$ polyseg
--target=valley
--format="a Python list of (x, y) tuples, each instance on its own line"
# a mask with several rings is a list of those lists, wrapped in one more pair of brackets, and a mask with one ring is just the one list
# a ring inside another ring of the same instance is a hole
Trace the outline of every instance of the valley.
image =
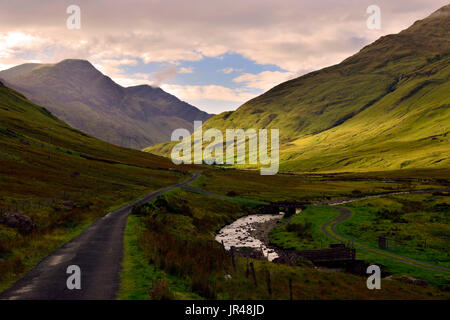
[[(90, 61), (67, 58), (56, 63), (25, 63), (0, 72), (0, 299), (49, 300), (450, 300), (450, 29), (450, 4), (398, 33), (383, 36), (342, 62), (283, 82), (233, 110), (214, 115), (198, 109), (157, 87), (143, 85), (123, 87), (98, 70)], [(198, 48), (184, 68), (176, 58), (157, 65), (183, 78), (185, 89), (205, 103), (211, 91), (221, 86), (214, 84), (205, 85), (194, 72), (196, 62), (209, 56)], [(178, 141), (169, 141), (180, 127), (188, 135), (185, 162), (170, 157)], [(381, 268), (381, 289), (372, 290), (367, 284), (369, 264)], [(67, 287), (67, 267), (80, 267), (82, 288)], [(258, 131), (259, 152), (250, 137), (234, 138), (227, 130)], [(207, 76), (223, 80), (237, 70), (210, 68)], [(215, 129), (214, 153), (201, 151), (211, 137), (206, 130)], [(134, 72), (147, 63), (142, 59), (132, 62)], [(183, 91), (183, 85), (168, 82), (168, 88)], [(270, 148), (260, 146), (271, 131)], [(232, 90), (223, 92), (227, 99), (235, 99)], [(225, 54), (216, 58), (241, 61)], [(255, 158), (269, 160), (262, 167)], [(247, 96), (242, 88), (236, 88), (238, 95)], [(277, 169), (267, 174), (263, 170), (273, 166)], [(194, 132), (195, 122), (203, 125)], [(225, 151), (233, 143), (229, 157)], [(245, 151), (235, 156), (234, 149)], [(229, 78), (235, 86), (238, 78)]]
[(9, 213), (18, 212), (30, 218), (36, 227), (30, 230), (0, 224), (0, 292), (10, 286), (51, 252), (79, 234), (95, 220), (110, 211), (150, 192), (181, 181), (189, 175), (190, 167), (180, 166), (175, 171), (171, 162), (162, 158), (115, 146), (96, 139), (70, 127), (43, 108), (32, 103), (19, 93), (0, 84), (0, 211), (2, 215)]
[[(122, 216), (127, 222), (124, 232), (124, 253), (120, 278), (111, 284), (116, 286), (118, 299), (289, 299), (288, 283), (292, 282), (292, 294), (295, 299), (439, 299), (447, 297), (448, 278), (413, 266), (409, 266), (357, 250), (357, 257), (385, 266), (399, 280), (383, 281), (383, 290), (376, 292), (367, 291), (364, 277), (343, 272), (329, 272), (313, 268), (307, 263), (291, 266), (251, 258), (255, 279), (250, 276), (246, 258), (232, 258), (214, 238), (221, 228), (239, 218), (254, 213), (257, 206), (274, 201), (299, 201), (312, 203), (341, 202), (345, 199), (359, 197), (360, 201), (342, 204), (346, 206), (377, 200), (363, 197), (374, 194), (387, 195), (396, 192), (416, 190), (448, 188), (450, 173), (448, 169), (403, 170), (379, 172), (285, 174), (263, 176), (257, 171), (215, 167), (175, 166), (167, 159), (103, 143), (71, 128), (13, 90), (2, 86), (3, 104), (3, 168), (9, 168), (2, 175), (2, 181), (9, 186), (2, 189), (2, 212), (18, 211), (31, 217), (37, 228), (27, 235), (14, 228), (0, 224), (1, 245), (2, 289), (8, 288), (31, 269), (30, 278), (36, 271), (33, 267), (48, 254), (78, 235), (93, 234), (88, 226), (106, 214), (150, 191), (180, 182), (196, 171), (196, 179), (148, 202), (134, 205), (129, 216), (125, 211)], [(295, 224), (312, 210), (314, 219), (308, 236), (299, 236), (293, 231), (283, 231), (284, 221), (270, 233), (270, 243), (288, 248), (294, 246), (299, 249), (322, 248), (333, 241), (319, 228), (337, 215), (336, 211), (323, 209), (319, 206), (306, 209), (286, 224)], [(401, 280), (412, 275), (427, 280), (429, 286), (423, 287)], [(447, 210), (448, 196), (443, 192), (432, 207)], [(28, 175), (37, 177), (34, 181), (45, 181), (46, 189), (35, 183), (23, 184), (24, 167)], [(343, 232), (365, 243), (358, 229)], [(407, 253), (412, 257), (439, 264), (447, 260), (431, 261), (426, 256)], [(271, 278), (270, 294), (264, 283), (267, 272)], [(21, 170), (13, 170), (16, 160), (20, 159)], [(65, 266), (64, 260), (58, 260), (57, 266)], [(441, 250), (431, 245), (427, 250)], [(349, 222), (361, 216), (357, 213)], [(91, 186), (90, 192), (86, 192), (86, 186)], [(419, 236), (412, 239), (418, 243)], [(441, 219), (437, 212), (436, 219)]]
[[(280, 171), (297, 173), (308, 172), (345, 172), (390, 171), (402, 169), (448, 168), (450, 161), (449, 127), (450, 119), (450, 81), (449, 8), (448, 4), (423, 20), (416, 21), (413, 25), (397, 34), (384, 36), (338, 64), (299, 77), (280, 84), (240, 106), (237, 110), (218, 114), (203, 124), (203, 132), (213, 127), (224, 134), (227, 128), (260, 128), (280, 130)], [(171, 142), (147, 147), (143, 150), (168, 157), (175, 143)], [(253, 169), (257, 166), (247, 164), (234, 167)]]

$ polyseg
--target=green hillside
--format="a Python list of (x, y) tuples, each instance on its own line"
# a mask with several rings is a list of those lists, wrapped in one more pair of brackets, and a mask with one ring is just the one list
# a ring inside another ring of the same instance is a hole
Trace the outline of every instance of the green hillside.
[(180, 166), (173, 170), (173, 164), (166, 159), (137, 151), (118, 147), (98, 140), (72, 128), (55, 117), (45, 109), (31, 102), (19, 93), (6, 87), (0, 83), (0, 217), (6, 212), (20, 212), (30, 217), (36, 225), (36, 230), (30, 234), (22, 233), (16, 229), (0, 224), (0, 291), (17, 279), (49, 253), (79, 233), (94, 219), (103, 215), (115, 207), (152, 191), (185, 179), (188, 167)]
[[(233, 112), (226, 112), (212, 118), (204, 124), (204, 131), (208, 128), (278, 128), (280, 132), (280, 166), (282, 170), (303, 171), (318, 171), (377, 170), (411, 168), (448, 167), (450, 163), (450, 85), (450, 7), (449, 4), (423, 20), (417, 22), (399, 34), (384, 36), (341, 63), (280, 84), (262, 95), (249, 101)], [(173, 144), (163, 144), (144, 149), (157, 154), (168, 155)]]

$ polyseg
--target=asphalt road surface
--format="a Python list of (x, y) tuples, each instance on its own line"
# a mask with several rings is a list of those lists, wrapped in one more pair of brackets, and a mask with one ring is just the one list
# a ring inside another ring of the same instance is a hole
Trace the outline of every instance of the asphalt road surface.
[[(151, 193), (141, 199), (120, 208), (97, 220), (80, 235), (56, 250), (42, 261), (9, 289), (0, 294), (0, 299), (47, 300), (110, 300), (116, 298), (120, 283), (120, 272), (123, 253), (123, 239), (127, 218), (134, 205), (147, 202), (168, 191), (185, 186), (196, 179), (202, 172), (196, 172), (191, 178), (183, 182)], [(81, 289), (68, 290), (66, 282), (71, 275), (67, 273), (67, 268), (72, 265), (77, 265), (81, 271)]]

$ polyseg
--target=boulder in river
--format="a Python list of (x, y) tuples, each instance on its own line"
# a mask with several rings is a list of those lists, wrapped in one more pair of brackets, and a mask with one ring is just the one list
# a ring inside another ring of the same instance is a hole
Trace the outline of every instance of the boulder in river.
[(22, 234), (28, 234), (32, 232), (36, 227), (31, 218), (19, 212), (8, 212), (3, 214), (3, 215), (0, 219), (0, 224), (6, 225), (6, 226), (18, 229)]

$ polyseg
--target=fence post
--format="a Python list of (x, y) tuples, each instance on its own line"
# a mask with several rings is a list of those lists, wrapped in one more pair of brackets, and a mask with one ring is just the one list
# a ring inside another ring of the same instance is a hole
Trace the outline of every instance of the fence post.
[(385, 235), (380, 235), (378, 239), (379, 247), (381, 249), (387, 249), (388, 247), (387, 243), (387, 239)]
[(293, 279), (289, 278), (289, 299), (292, 300), (293, 300), (292, 284), (292, 280)]
[(234, 246), (231, 246), (230, 248), (230, 252), (232, 260), (232, 265), (234, 270), (236, 270), (236, 268), (234, 256)]

